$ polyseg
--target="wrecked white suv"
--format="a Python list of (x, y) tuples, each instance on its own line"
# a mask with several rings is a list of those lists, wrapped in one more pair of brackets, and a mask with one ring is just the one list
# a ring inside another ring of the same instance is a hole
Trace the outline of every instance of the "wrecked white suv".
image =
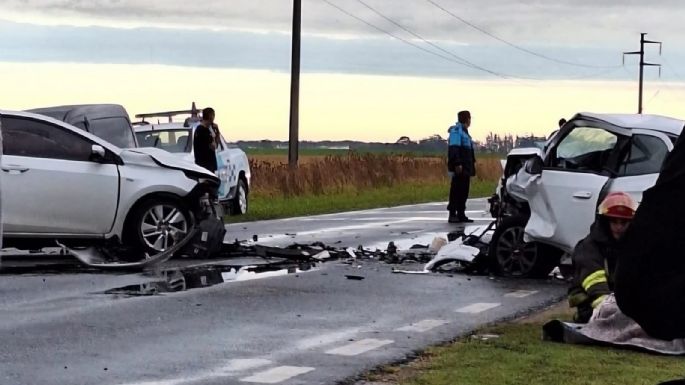
[(579, 113), (563, 126), (542, 151), (533, 151), (519, 170), (505, 168), (506, 182), (499, 193), (496, 229), (489, 247), (489, 260), (493, 267), (504, 275), (530, 277), (546, 276), (556, 266), (564, 253), (570, 253), (578, 242), (587, 235), (595, 216), (597, 205), (607, 193), (624, 190), (640, 202), (643, 191), (654, 185), (666, 156), (672, 149), (675, 141), (682, 131), (685, 121), (656, 115), (607, 114)]
[[(142, 147), (153, 147), (163, 149), (188, 162), (194, 162), (193, 141), (195, 130), (200, 123), (197, 117), (198, 111), (193, 105), (193, 109), (185, 111), (175, 111), (141, 114), (135, 115), (143, 121), (134, 123), (134, 128), (138, 143)], [(233, 215), (242, 215), (247, 214), (251, 175), (249, 162), (246, 154), (242, 149), (228, 144), (220, 133), (216, 151), (217, 167), (217, 174), (221, 181), (218, 193), (219, 202), (226, 213)], [(145, 120), (153, 117), (169, 117), (169, 123), (150, 123)], [(175, 122), (171, 121), (172, 116), (189, 114), (192, 116), (184, 122)]]
[(155, 253), (170, 248), (192, 230), (197, 212), (202, 212), (201, 201), (207, 190), (218, 188), (219, 181), (217, 177), (203, 168), (158, 149), (121, 149), (90, 133), (66, 123), (46, 116), (27, 112), (0, 111), (3, 153), (0, 167), (2, 171), (2, 214), (4, 246), (32, 249), (55, 245), (55, 241), (78, 245), (111, 242), (142, 252)]

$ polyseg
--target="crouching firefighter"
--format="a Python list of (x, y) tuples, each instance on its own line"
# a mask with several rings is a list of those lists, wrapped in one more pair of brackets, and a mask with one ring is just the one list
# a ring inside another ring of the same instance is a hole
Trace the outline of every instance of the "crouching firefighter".
[(584, 323), (588, 322), (593, 313), (593, 309), (599, 305), (607, 295), (613, 292), (615, 267), (618, 256), (618, 242), (622, 237), (630, 224), (637, 208), (637, 204), (631, 196), (622, 192), (616, 192), (608, 195), (599, 205), (597, 218), (591, 227), (590, 234), (578, 243), (573, 252), (572, 257), (574, 269), (574, 274), (572, 286), (569, 290), (569, 306), (577, 308), (574, 318), (575, 322)]

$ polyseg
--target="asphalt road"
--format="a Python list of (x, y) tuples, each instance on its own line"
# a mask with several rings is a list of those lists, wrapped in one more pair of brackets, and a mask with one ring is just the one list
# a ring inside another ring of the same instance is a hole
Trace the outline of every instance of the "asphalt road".
[[(33, 272), (0, 276), (0, 384), (128, 384), (144, 385), (272, 383), (279, 384), (332, 384), (352, 381), (365, 371), (386, 363), (406, 359), (429, 345), (451, 340), (484, 324), (524, 313), (559, 299), (566, 290), (560, 282), (493, 279), (489, 277), (439, 274), (417, 275), (392, 274), (392, 266), (373, 260), (362, 260), (350, 265), (333, 261), (313, 267), (303, 266), (258, 273), (225, 269), (220, 273), (199, 273), (188, 277), (166, 271), (164, 281), (156, 275), (112, 274), (72, 271), (64, 273)], [(447, 222), (443, 203), (230, 225), (227, 239), (249, 239), (258, 234), (259, 243), (275, 246), (318, 241), (339, 246), (385, 247), (390, 240), (405, 248), (415, 243), (429, 243), (432, 238), (460, 228)], [(470, 215), (486, 224), (484, 200), (469, 201)], [(230, 266), (258, 263), (248, 259), (222, 262)], [(132, 287), (148, 292), (173, 291), (154, 295), (133, 295)], [(421, 264), (402, 268), (420, 270)], [(177, 291), (194, 286), (208, 287)], [(345, 275), (363, 278), (354, 281)]]

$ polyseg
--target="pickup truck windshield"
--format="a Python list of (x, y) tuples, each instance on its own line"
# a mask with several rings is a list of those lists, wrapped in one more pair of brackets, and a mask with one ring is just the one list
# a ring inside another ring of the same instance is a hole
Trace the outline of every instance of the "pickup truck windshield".
[(192, 141), (189, 142), (190, 133), (190, 129), (175, 129), (173, 130), (155, 130), (140, 132), (136, 133), (139, 145), (142, 147), (156, 147), (172, 153), (179, 153), (190, 152), (192, 147)]

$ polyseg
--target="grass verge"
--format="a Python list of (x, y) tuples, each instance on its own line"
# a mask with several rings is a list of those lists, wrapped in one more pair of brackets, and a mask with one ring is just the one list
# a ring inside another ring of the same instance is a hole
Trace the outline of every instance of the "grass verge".
[(659, 356), (624, 350), (554, 343), (541, 341), (541, 327), (548, 320), (556, 318), (567, 319), (571, 317), (566, 306), (558, 307), (554, 311), (535, 316), (527, 320), (506, 323), (482, 329), (475, 335), (496, 334), (499, 338), (484, 340), (471, 337), (460, 340), (447, 346), (430, 348), (416, 360), (406, 365), (386, 367), (369, 376), (369, 380), (381, 383), (408, 385), (426, 385), (495, 384), (518, 385), (555, 384), (582, 385), (617, 384), (655, 384), (685, 376), (685, 363), (682, 358)]
[[(250, 204), (247, 215), (227, 217), (229, 223), (320, 214), (354, 210), (367, 209), (447, 200), (450, 186), (446, 183), (437, 184), (415, 183), (408, 183), (400, 186), (379, 188), (330, 194), (297, 196), (288, 198), (280, 197), (250, 196)], [(496, 183), (485, 181), (473, 181), (471, 186), (470, 197), (484, 197), (489, 196), (493, 193)]]

